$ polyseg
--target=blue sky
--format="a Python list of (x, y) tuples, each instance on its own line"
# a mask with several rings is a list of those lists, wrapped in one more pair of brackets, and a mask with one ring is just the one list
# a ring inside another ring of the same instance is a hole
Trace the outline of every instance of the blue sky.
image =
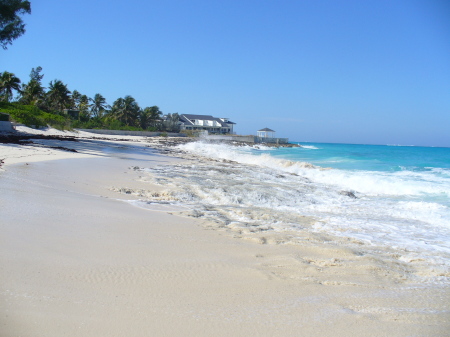
[(450, 2), (443, 0), (292, 1), (242, 0), (238, 1), (192, 0), (188, 1), (172, 0), (87, 1), (31, 0), (32, 14), (24, 16), (28, 31), (5, 51), (0, 50), (0, 71), (8, 70), (26, 82), (32, 67), (43, 66), (44, 84), (56, 79), (62, 80), (69, 88), (90, 96), (101, 93), (111, 105), (116, 98), (131, 94), (142, 107), (157, 105), (165, 113), (209, 114), (220, 117), (228, 117), (237, 124), (236, 131), (241, 134), (255, 134), (258, 129), (268, 127), (277, 131), (277, 136), (299, 141), (440, 146), (450, 146)]

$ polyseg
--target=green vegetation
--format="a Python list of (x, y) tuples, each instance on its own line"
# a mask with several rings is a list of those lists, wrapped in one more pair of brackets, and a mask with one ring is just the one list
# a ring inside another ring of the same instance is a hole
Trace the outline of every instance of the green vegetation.
[(19, 15), (27, 14), (31, 14), (31, 6), (29, 1), (15, 0), (0, 0), (0, 44), (3, 49), (7, 49), (8, 45), (12, 44), (12, 41), (16, 39), (25, 33), (25, 25)]
[(61, 129), (66, 129), (70, 128), (70, 124), (64, 116), (59, 115), (45, 112), (39, 109), (38, 107), (30, 105), (25, 105), (14, 103), (0, 102), (0, 108), (1, 112), (9, 114), (11, 119), (18, 122), (22, 123), (28, 126), (35, 127), (44, 127), (48, 125), (51, 125), (56, 128)]
[(20, 79), (18, 78), (12, 73), (5, 71), (0, 75), (0, 99), (3, 101), (9, 102), (12, 98), (13, 94), (13, 91), (16, 91), (20, 93), (21, 91), (20, 83), (21, 83)]
[(88, 129), (108, 129), (115, 130), (179, 132), (179, 115), (175, 113), (163, 117), (163, 112), (156, 106), (141, 108), (136, 100), (130, 95), (116, 99), (111, 107), (99, 92), (90, 98), (76, 90), (71, 92), (66, 84), (57, 79), (50, 81), (47, 91), (42, 84), (43, 75), (41, 66), (31, 70), (29, 82), (24, 83), (12, 73), (5, 71), (0, 74), (0, 112), (9, 113), (12, 120), (29, 126), (40, 127), (49, 125), (59, 129), (83, 128)]

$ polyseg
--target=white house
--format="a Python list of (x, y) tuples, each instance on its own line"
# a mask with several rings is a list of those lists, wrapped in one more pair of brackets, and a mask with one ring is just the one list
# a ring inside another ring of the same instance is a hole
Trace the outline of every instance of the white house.
[(211, 134), (234, 134), (233, 127), (234, 123), (228, 120), (228, 118), (218, 118), (208, 115), (181, 114), (180, 117), (180, 130), (188, 130), (207, 131)]

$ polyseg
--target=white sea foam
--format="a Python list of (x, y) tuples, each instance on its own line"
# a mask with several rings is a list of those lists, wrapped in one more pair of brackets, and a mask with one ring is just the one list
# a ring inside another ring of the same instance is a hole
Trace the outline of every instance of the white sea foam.
[(413, 196), (417, 196), (425, 194), (444, 194), (450, 197), (450, 179), (441, 178), (429, 173), (423, 172), (401, 171), (392, 173), (388, 172), (362, 171), (331, 170), (326, 172), (306, 171), (296, 173), (303, 174), (313, 180), (322, 183), (338, 186), (344, 189), (349, 189), (357, 192), (375, 196), (386, 195), (392, 195), (403, 196), (408, 195)]
[(409, 145), (393, 144), (388, 144), (385, 146), (396, 147), (416, 147), (416, 145)]
[(252, 146), (251, 145), (251, 149), (258, 150), (268, 151), (272, 151), (276, 149), (275, 148), (266, 146), (262, 144), (256, 144)]
[(428, 169), (433, 173), (447, 177), (449, 177), (450, 179), (450, 169), (446, 168), (436, 168), (426, 167), (426, 169)]
[[(315, 182), (335, 186), (344, 189), (375, 196), (384, 195), (393, 195), (402, 196), (406, 195), (417, 196), (425, 194), (432, 194), (436, 195), (443, 194), (450, 198), (450, 177), (446, 177), (446, 175), (438, 176), (430, 172), (424, 172), (402, 171), (396, 172), (352, 171), (331, 169), (326, 171), (322, 170), (309, 170), (314, 167), (312, 164), (275, 158), (266, 153), (261, 155), (253, 155), (250, 148), (238, 148), (222, 144), (211, 144), (198, 142), (181, 145), (180, 149), (199, 155), (211, 158), (230, 160), (245, 164), (256, 165), (290, 173), (298, 174), (308, 178)], [(443, 168), (441, 173), (447, 173)]]
[[(331, 234), (378, 249), (394, 249), (402, 261), (423, 260), (425, 265), (430, 263), (439, 270), (450, 268), (450, 207), (435, 200), (441, 197), (448, 201), (449, 178), (432, 172), (399, 171), (394, 173), (384, 172), (350, 171), (331, 169), (325, 170), (309, 164), (275, 158), (267, 154), (258, 155), (249, 147), (232, 147), (222, 144), (191, 143), (178, 147), (182, 151), (213, 159), (226, 159), (226, 162), (196, 161), (188, 164), (170, 165), (162, 169), (155, 167), (145, 170), (154, 177), (155, 182), (169, 189), (170, 193), (160, 194), (169, 196), (168, 203), (183, 205), (193, 210), (195, 216), (203, 217), (225, 227), (250, 231), (264, 231), (307, 230)], [(310, 216), (317, 220), (314, 226), (305, 229), (301, 216)], [(146, 201), (152, 203), (165, 202), (160, 197)]]
[(313, 149), (311, 150), (320, 149), (315, 146), (309, 145), (302, 145), (301, 144), (302, 148), (307, 149)]

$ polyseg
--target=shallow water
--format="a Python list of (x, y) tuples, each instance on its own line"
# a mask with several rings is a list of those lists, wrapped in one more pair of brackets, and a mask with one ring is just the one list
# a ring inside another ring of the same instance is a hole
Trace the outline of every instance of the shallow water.
[(448, 282), (450, 262), (450, 176), (450, 149), (328, 144), (308, 144), (302, 148), (235, 147), (223, 144), (213, 144), (197, 142), (178, 146), (177, 151), (181, 151), (188, 158), (196, 155), (197, 160), (182, 164), (143, 169), (156, 183), (165, 187), (167, 192), (144, 199), (143, 206), (161, 202), (184, 205), (192, 209), (191, 216), (201, 217), (215, 223), (217, 227), (225, 228), (249, 235), (265, 232), (296, 233), (301, 237), (301, 232), (322, 233), (344, 241), (350, 246), (386, 256), (406, 264), (413, 264), (425, 282)]

